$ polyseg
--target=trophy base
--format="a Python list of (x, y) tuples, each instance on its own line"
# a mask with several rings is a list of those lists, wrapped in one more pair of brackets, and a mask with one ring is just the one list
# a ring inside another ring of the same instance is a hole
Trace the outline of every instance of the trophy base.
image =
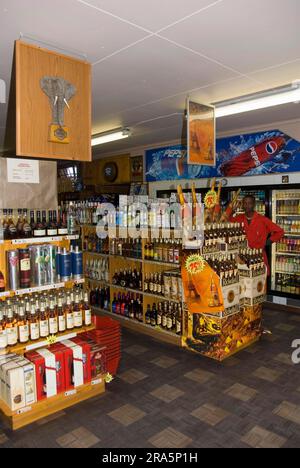
[(69, 131), (68, 127), (64, 126), (54, 125), (54, 124), (49, 126), (49, 142), (51, 142), (63, 144), (70, 144)]

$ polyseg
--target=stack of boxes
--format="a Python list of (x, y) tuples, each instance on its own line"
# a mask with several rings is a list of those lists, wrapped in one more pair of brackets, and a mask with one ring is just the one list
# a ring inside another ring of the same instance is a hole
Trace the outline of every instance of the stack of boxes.
[(0, 358), (0, 399), (13, 411), (20, 411), (25, 407), (34, 404), (36, 401), (36, 389), (35, 372), (33, 364), (28, 360), (20, 356), (13, 354), (9, 354)]

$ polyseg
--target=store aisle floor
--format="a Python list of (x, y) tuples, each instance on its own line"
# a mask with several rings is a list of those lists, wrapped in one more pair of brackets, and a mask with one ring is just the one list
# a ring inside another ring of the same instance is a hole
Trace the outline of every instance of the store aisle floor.
[(221, 364), (197, 356), (171, 346), (154, 341), (147, 337), (123, 331), (123, 361), (118, 377), (108, 386), (106, 394), (34, 424), (15, 433), (4, 429), (0, 422), (0, 447), (106, 447), (113, 448), (142, 447), (284, 447), (300, 447), (300, 365), (293, 365), (291, 359), (292, 350), (291, 344), (294, 339), (300, 338), (300, 316), (273, 311), (265, 311), (265, 325), (273, 331), (273, 335), (264, 337), (262, 341)]

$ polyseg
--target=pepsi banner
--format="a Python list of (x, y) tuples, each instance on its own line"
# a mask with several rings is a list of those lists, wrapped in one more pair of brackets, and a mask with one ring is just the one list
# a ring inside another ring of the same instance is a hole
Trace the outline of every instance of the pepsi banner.
[(300, 142), (278, 130), (270, 131), (217, 139), (216, 150), (216, 167), (193, 165), (188, 164), (187, 148), (181, 145), (151, 150), (146, 151), (146, 180), (149, 182), (169, 180), (221, 177), (241, 177), (245, 176), (296, 172), (300, 172)]

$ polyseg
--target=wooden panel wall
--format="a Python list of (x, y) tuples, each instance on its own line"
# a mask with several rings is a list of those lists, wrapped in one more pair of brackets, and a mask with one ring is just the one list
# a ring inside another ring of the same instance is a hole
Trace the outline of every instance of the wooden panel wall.
[[(87, 185), (113, 185), (130, 184), (130, 155), (128, 154), (126, 155), (117, 156), (113, 157), (109, 157), (94, 161), (89, 164), (83, 164), (83, 173), (84, 183)], [(116, 180), (113, 184), (106, 181), (104, 177), (104, 165), (109, 162), (115, 162), (118, 167), (118, 176)]]
[[(16, 124), (17, 156), (21, 156), (52, 159), (60, 159), (82, 161), (91, 161), (91, 64), (55, 53), (20, 41), (16, 41)], [(61, 77), (75, 85), (77, 91), (75, 96), (70, 101), (70, 111), (66, 106), (64, 114), (65, 120), (64, 124), (70, 129), (70, 144), (53, 143), (48, 141), (49, 131), (49, 126), (52, 122), (52, 114), (49, 100), (40, 87), (40, 80), (45, 76)]]

